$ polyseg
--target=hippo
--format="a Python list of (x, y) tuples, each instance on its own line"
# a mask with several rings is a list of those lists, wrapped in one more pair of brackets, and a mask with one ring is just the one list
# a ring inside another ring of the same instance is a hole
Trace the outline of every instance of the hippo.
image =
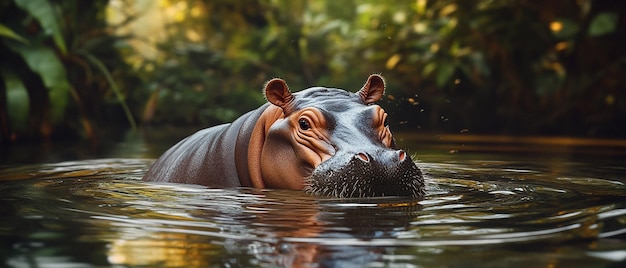
[(314, 195), (344, 198), (392, 196), (405, 196), (418, 199), (424, 195), (424, 182), (421, 170), (417, 167), (408, 153), (398, 148), (387, 124), (387, 113), (375, 103), (384, 96), (385, 82), (381, 75), (370, 75), (363, 87), (355, 93), (336, 88), (312, 87), (292, 94), (285, 80), (274, 78), (265, 84), (264, 93), (267, 103), (241, 116), (233, 122), (203, 129), (177, 143), (156, 160), (143, 177), (144, 181), (197, 184), (215, 188), (245, 187), (300, 190)]

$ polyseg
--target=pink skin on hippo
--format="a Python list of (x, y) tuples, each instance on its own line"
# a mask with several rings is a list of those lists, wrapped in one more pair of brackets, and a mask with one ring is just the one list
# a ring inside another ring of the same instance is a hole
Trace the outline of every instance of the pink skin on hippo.
[(201, 130), (178, 143), (163, 154), (152, 166), (144, 176), (143, 180), (197, 184), (220, 188), (243, 186), (261, 188), (303, 190), (312, 194), (339, 197), (404, 196), (419, 198), (424, 195), (424, 183), (422, 174), (406, 152), (396, 148), (392, 135), (386, 123), (387, 114), (380, 106), (373, 104), (383, 96), (385, 87), (383, 78), (378, 75), (371, 75), (363, 87), (356, 94), (335, 88), (314, 87), (292, 94), (284, 80), (272, 79), (265, 86), (265, 95), (269, 103), (242, 116), (233, 122)]

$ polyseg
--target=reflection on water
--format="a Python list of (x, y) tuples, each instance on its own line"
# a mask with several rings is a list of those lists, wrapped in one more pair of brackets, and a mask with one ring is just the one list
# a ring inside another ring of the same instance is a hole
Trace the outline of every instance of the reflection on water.
[(0, 235), (3, 248), (1, 256), (8, 266), (25, 267), (41, 265), (76, 266), (90, 265), (153, 266), (308, 266), (333, 267), (392, 266), (465, 266), (469, 264), (484, 266), (602, 266), (626, 262), (626, 189), (623, 168), (560, 161), (557, 168), (545, 161), (517, 161), (469, 160), (443, 161), (437, 157), (425, 157), (419, 165), (427, 175), (427, 196), (423, 200), (413, 201), (397, 198), (347, 199), (317, 198), (295, 191), (240, 189), (212, 189), (191, 185), (146, 183), (139, 180), (152, 160), (134, 159), (110, 159), (66, 162), (3, 169), (0, 176)]

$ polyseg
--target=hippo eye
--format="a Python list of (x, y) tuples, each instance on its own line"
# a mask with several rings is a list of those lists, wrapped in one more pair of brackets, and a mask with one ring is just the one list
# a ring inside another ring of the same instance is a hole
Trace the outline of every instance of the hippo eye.
[(307, 130), (311, 128), (311, 127), (309, 123), (306, 119), (299, 119), (299, 125), (300, 129), (305, 130)]

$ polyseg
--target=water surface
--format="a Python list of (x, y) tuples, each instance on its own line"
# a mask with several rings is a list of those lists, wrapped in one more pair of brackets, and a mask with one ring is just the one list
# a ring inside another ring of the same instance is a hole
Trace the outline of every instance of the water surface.
[(239, 189), (211, 189), (200, 186), (141, 182), (141, 177), (153, 160), (113, 158), (3, 167), (0, 171), (0, 239), (4, 264), (11, 267), (160, 266), (277, 267), (299, 265), (317, 267), (494, 267), (556, 267), (623, 266), (626, 261), (626, 170), (618, 161), (590, 158), (583, 161), (555, 156), (550, 157), (518, 156), (510, 154), (426, 154), (417, 154), (418, 166), (426, 173), (427, 195), (422, 201), (398, 198), (342, 199), (313, 197), (299, 191)]

